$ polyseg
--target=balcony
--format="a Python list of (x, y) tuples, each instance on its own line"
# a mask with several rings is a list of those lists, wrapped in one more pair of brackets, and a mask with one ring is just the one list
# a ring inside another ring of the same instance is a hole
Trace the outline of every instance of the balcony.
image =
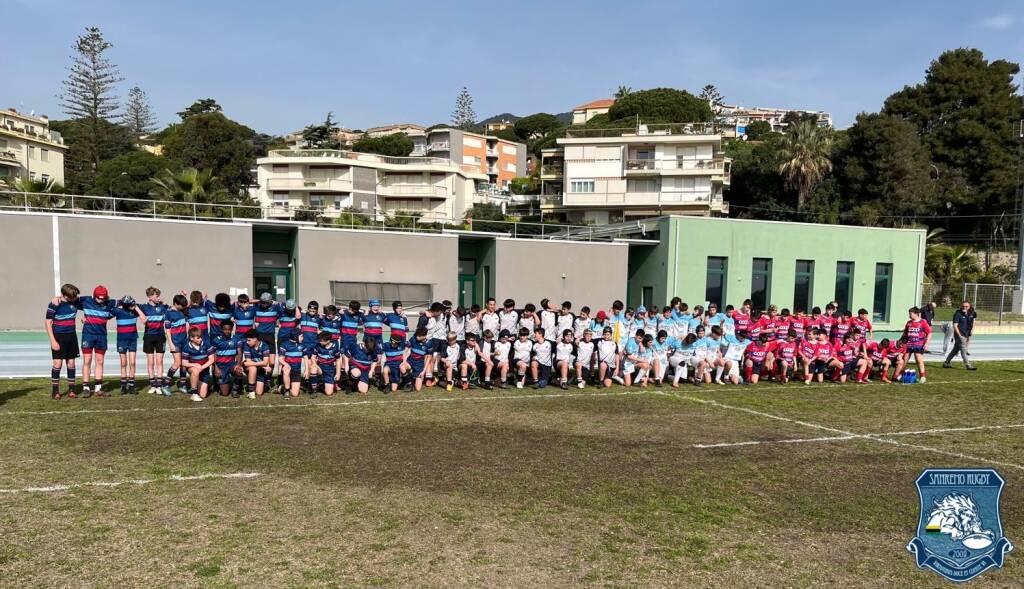
[(0, 151), (0, 162), (6, 163), (10, 163), (16, 165), (20, 165), (20, 164), (17, 152), (9, 150)]
[(561, 165), (543, 165), (541, 168), (541, 179), (553, 179), (562, 178), (564, 174), (564, 167)]
[(728, 159), (724, 158), (702, 159), (654, 159), (626, 159), (625, 164), (625, 172), (627, 176), (656, 174), (703, 175), (721, 175), (727, 172)]
[(10, 133), (37, 140), (44, 141), (63, 146), (64, 141), (61, 135), (55, 132), (51, 132), (47, 129), (37, 128), (31, 130), (24, 126), (17, 126), (9, 122), (4, 125), (0, 126), (0, 130)]
[(447, 141), (440, 142), (434, 142), (427, 145), (427, 152), (438, 151), (446, 151), (450, 150), (450, 143)]
[(645, 124), (631, 127), (613, 128), (601, 128), (571, 127), (566, 130), (566, 138), (630, 137), (647, 136), (708, 135), (719, 135), (723, 133), (735, 132), (735, 126), (711, 122), (693, 123)]
[(486, 156), (489, 158), (494, 158), (498, 157), (498, 150), (493, 148), (488, 148), (486, 151)]
[(487, 169), (487, 174), (492, 175), (496, 175), (500, 172), (496, 166), (488, 166)]
[(344, 179), (291, 178), (269, 178), (267, 182), (267, 189), (273, 190), (310, 191), (343, 192), (351, 192), (353, 187), (352, 181)]
[(623, 193), (568, 193), (563, 196), (563, 205), (570, 207), (579, 206), (583, 207), (606, 206), (626, 207), (633, 206), (684, 206), (713, 208), (713, 195), (709, 192), (627, 192)]
[(422, 198), (443, 199), (448, 198), (449, 192), (447, 187), (416, 184), (386, 184), (377, 186), (377, 192), (378, 196), (397, 198)]

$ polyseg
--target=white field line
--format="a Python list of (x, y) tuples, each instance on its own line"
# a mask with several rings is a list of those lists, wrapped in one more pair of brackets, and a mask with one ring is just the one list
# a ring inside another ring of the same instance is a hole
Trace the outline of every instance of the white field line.
[(213, 479), (252, 479), (260, 476), (260, 473), (250, 472), (240, 472), (236, 473), (217, 473), (194, 475), (173, 475), (166, 477), (151, 479), (131, 479), (116, 481), (95, 481), (80, 483), (69, 483), (46, 486), (15, 488), (0, 488), (0, 494), (43, 493), (60, 492), (78, 488), (91, 487), (115, 487), (131, 485), (138, 486), (161, 482), (171, 482), (194, 481)]
[(1006, 424), (1004, 425), (985, 425), (965, 427), (939, 428), (924, 430), (889, 432), (881, 432), (851, 435), (847, 436), (832, 436), (809, 438), (798, 438), (774, 440), (753, 440), (747, 441), (701, 444), (692, 444), (691, 448), (704, 449), (730, 447), (781, 444), (839, 441), (861, 438), (867, 438), (883, 436), (911, 436), (966, 432), (986, 430), (1011, 429), (1024, 428), (1024, 424)]
[(897, 446), (916, 449), (956, 458), (978, 462), (982, 462), (1024, 470), (1024, 465), (1004, 462), (940, 449), (921, 445), (902, 442), (885, 438), (885, 434), (859, 434), (823, 425), (736, 406), (729, 405), (708, 399), (703, 399), (686, 395), (670, 393), (657, 393), (663, 395), (672, 396), (685, 400), (729, 410), (742, 412), (823, 431), (827, 431), (839, 435), (831, 437), (840, 437), (846, 439), (864, 439)]
[(650, 391), (642, 391), (621, 391), (617, 392), (573, 394), (569, 393), (555, 394), (473, 396), (456, 396), (450, 397), (389, 400), (373, 400), (303, 403), (281, 402), (272, 404), (198, 405), (179, 407), (138, 407), (107, 409), (59, 410), (37, 411), (0, 411), (0, 416), (23, 416), (136, 413), (228, 410), (255, 410), (278, 409), (357, 407), (373, 405), (387, 405), (433, 403), (448, 403), (464, 401), (518, 400), (537, 399), (609, 397), (620, 396), (637, 396), (646, 394)]

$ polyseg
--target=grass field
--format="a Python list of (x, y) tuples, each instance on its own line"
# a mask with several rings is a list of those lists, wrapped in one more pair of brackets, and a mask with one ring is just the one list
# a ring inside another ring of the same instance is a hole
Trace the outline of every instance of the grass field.
[[(432, 392), (308, 399), (213, 399), (199, 406), (180, 395), (50, 401), (46, 380), (0, 381), (0, 585), (11, 587), (235, 587), (464, 586), (945, 587), (950, 583), (916, 568), (904, 546), (915, 532), (919, 504), (913, 480), (927, 466), (995, 467), (1007, 481), (1001, 509), (1006, 536), (1024, 546), (1024, 362), (988, 362), (977, 373), (931, 367), (928, 385), (810, 385), (644, 389)], [(999, 570), (988, 571), (972, 587), (1024, 586), (1024, 560), (1019, 547)]]

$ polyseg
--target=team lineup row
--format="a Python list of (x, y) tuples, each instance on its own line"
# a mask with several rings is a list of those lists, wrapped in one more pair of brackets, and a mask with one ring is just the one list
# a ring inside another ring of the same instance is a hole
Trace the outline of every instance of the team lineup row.
[[(138, 305), (130, 295), (114, 300), (101, 285), (89, 296), (79, 296), (79, 288), (67, 283), (47, 308), (46, 327), (52, 350), (52, 396), (59, 400), (61, 367), (67, 366), (68, 396), (76, 397), (75, 360), (80, 354), (75, 321), (82, 312), (83, 395), (101, 394), (108, 321), (115, 320), (123, 395), (137, 392), (134, 367), (140, 321), (150, 389), (168, 396), (177, 373), (179, 389), (201, 402), (214, 387), (223, 395), (238, 396), (244, 386), (249, 397), (261, 396), (279, 376), (281, 394), (297, 397), (304, 382), (309, 392), (331, 394), (344, 382), (351, 391), (367, 392), (373, 378), (385, 392), (442, 384), (449, 390), (475, 382), (484, 389), (511, 383), (520, 388), (528, 382), (541, 389), (553, 381), (568, 389), (571, 375), (581, 389), (589, 382), (601, 386), (662, 384), (671, 368), (673, 387), (683, 379), (698, 385), (711, 382), (754, 383), (764, 377), (786, 382), (800, 374), (804, 382), (824, 380), (865, 382), (874, 371), (885, 381), (901, 376), (909, 360), (916, 362), (922, 382), (925, 378), (923, 355), (932, 331), (914, 307), (900, 339), (875, 341), (867, 310), (838, 312), (833, 302), (808, 314), (770, 307), (763, 312), (752, 310), (749, 299), (739, 308), (696, 305), (692, 310), (677, 297), (662, 309), (626, 309), (620, 300), (593, 315), (587, 306), (574, 313), (570, 301), (557, 305), (546, 300), (517, 309), (514, 300), (505, 300), (500, 309), (492, 297), (483, 307), (455, 308), (447, 301), (433, 304), (420, 315), (412, 336), (401, 302), (395, 301), (389, 314), (381, 310), (380, 301), (371, 300), (366, 311), (354, 300), (344, 309), (311, 301), (302, 312), (292, 299), (280, 304), (265, 292), (254, 303), (243, 293), (234, 299), (222, 292), (211, 301), (201, 291), (179, 292), (167, 306), (155, 286), (146, 290), (146, 302)], [(171, 367), (164, 373), (165, 348), (172, 354)]]

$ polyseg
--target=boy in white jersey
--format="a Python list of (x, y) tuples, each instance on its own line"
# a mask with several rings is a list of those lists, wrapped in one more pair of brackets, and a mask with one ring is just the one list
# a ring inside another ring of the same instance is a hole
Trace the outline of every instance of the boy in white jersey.
[(727, 380), (733, 384), (740, 384), (740, 367), (744, 361), (746, 348), (750, 343), (746, 331), (741, 330), (732, 335), (726, 335), (724, 338), (727, 347), (723, 356), (723, 364)]
[(515, 309), (515, 301), (512, 299), (506, 299), (503, 303), (503, 309), (498, 312), (499, 318), (499, 329), (508, 331), (511, 335), (517, 333), (519, 328), (518, 324), (519, 318), (519, 314)]
[(582, 338), (576, 344), (576, 357), (575, 368), (577, 376), (577, 386), (582, 389), (587, 381), (591, 380), (593, 369), (596, 345), (593, 339), (593, 333), (589, 328), (584, 330)]
[(499, 320), (499, 316), (495, 299), (492, 297), (487, 299), (484, 310), (480, 314), (480, 327), (482, 331), (490, 331), (494, 334), (498, 334), (501, 329)]
[(517, 373), (516, 387), (521, 390), (525, 383), (527, 372), (527, 368), (529, 367), (533, 349), (533, 345), (529, 338), (531, 333), (525, 328), (518, 329), (518, 338), (512, 345), (513, 361), (516, 367)]
[(670, 362), (674, 370), (673, 379), (671, 386), (674, 388), (678, 387), (679, 380), (687, 378), (689, 370), (698, 368), (699, 361), (695, 361), (695, 357), (698, 349), (696, 345), (697, 337), (695, 334), (691, 333), (685, 336), (682, 341), (676, 340), (674, 344), (675, 350), (670, 358)]
[(546, 298), (541, 300), (539, 314), (539, 326), (545, 330), (545, 337), (554, 344), (557, 339), (557, 334), (561, 332), (556, 331), (557, 313), (552, 307), (550, 300)]
[(460, 368), (461, 386), (462, 390), (468, 390), (470, 387), (469, 379), (477, 373), (478, 361), (481, 355), (481, 351), (476, 339), (476, 335), (467, 332), (460, 363)]
[(552, 371), (553, 349), (553, 343), (545, 338), (545, 332), (543, 328), (538, 327), (534, 329), (534, 340), (532, 352), (531, 371), (535, 389), (544, 389), (547, 385)]
[(482, 335), (482, 330), (480, 322), (480, 317), (482, 313), (480, 306), (474, 303), (471, 307), (469, 312), (465, 318), (465, 332), (474, 334), (479, 342)]
[(598, 366), (598, 372), (599, 386), (606, 388), (612, 386), (612, 380), (619, 368), (619, 351), (617, 343), (614, 341), (612, 327), (604, 327), (602, 334), (602, 340), (596, 343), (596, 359)]
[(504, 389), (506, 385), (509, 371), (512, 345), (510, 332), (503, 330), (499, 334), (499, 340), (494, 343), (492, 353), (492, 364), (498, 370), (499, 378), (497, 382), (498, 388)]
[(479, 348), (478, 352), (477, 369), (478, 374), (483, 373), (482, 389), (488, 390), (492, 390), (491, 377), (494, 366), (492, 359), (495, 344), (493, 332), (489, 330), (485, 330), (481, 341), (477, 344)]
[(453, 377), (457, 376), (456, 369), (462, 354), (462, 347), (458, 341), (455, 332), (449, 332), (447, 335), (447, 343), (442, 352), (441, 357), (441, 364), (444, 370), (445, 376), (446, 390), (450, 392), (454, 389)]
[(568, 375), (570, 366), (576, 365), (576, 373), (578, 381), (582, 383), (579, 365), (575, 363), (576, 346), (573, 340), (573, 333), (571, 329), (565, 329), (562, 333), (562, 337), (555, 346), (555, 365), (559, 375), (559, 387), (564, 390), (568, 389)]
[(589, 306), (585, 306), (580, 309), (579, 315), (574, 318), (573, 324), (574, 336), (577, 342), (583, 339), (583, 336), (586, 331), (591, 330), (591, 321), (590, 314), (591, 310)]
[(527, 329), (531, 334), (538, 325), (537, 324), (536, 306), (531, 303), (527, 303), (524, 307), (522, 312), (519, 317), (518, 327)]
[(668, 332), (663, 329), (658, 331), (657, 336), (652, 340), (651, 349), (653, 353), (653, 363), (651, 372), (656, 383), (659, 388), (662, 384), (669, 365), (668, 357), (669, 347), (669, 339)]
[[(571, 311), (572, 305), (570, 301), (564, 301), (557, 313), (556, 324), (557, 333), (561, 334), (567, 329), (574, 330), (575, 326), (575, 318)], [(574, 332), (574, 339), (577, 339)]]

